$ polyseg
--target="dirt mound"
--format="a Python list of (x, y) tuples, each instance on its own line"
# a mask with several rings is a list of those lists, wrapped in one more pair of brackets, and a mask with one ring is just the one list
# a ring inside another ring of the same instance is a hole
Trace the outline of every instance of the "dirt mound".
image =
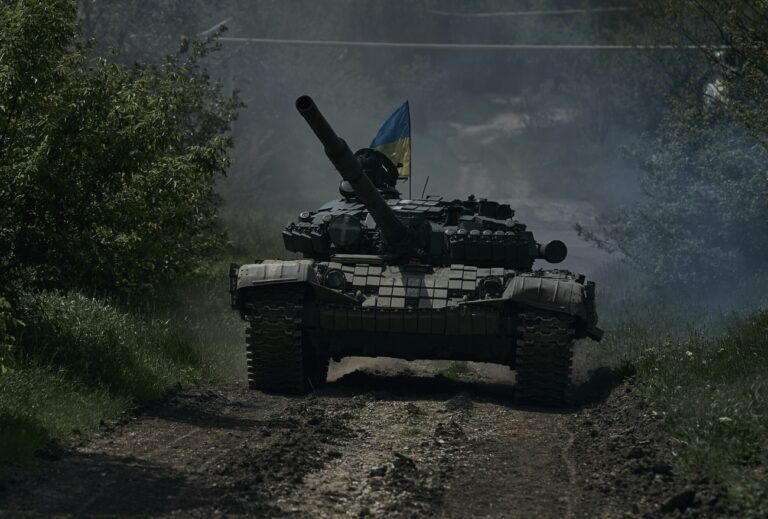
[(738, 511), (728, 508), (725, 489), (705, 479), (682, 474), (675, 470), (675, 446), (662, 429), (662, 417), (646, 404), (640, 396), (626, 384), (613, 391), (604, 403), (584, 409), (572, 417), (572, 428), (575, 434), (573, 451), (582, 473), (585, 493), (592, 499), (603, 501), (612, 515), (619, 516), (623, 514), (639, 517), (737, 517)]

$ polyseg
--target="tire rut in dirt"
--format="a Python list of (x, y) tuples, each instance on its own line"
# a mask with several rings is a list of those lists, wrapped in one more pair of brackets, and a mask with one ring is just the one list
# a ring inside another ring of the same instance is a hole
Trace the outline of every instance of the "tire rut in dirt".
[(246, 333), (246, 351), (248, 382), (250, 388), (280, 393), (301, 394), (323, 383), (327, 375), (328, 363), (327, 359), (317, 359), (303, 330), (304, 292), (303, 286), (295, 287), (266, 287), (253, 294), (250, 304), (251, 308), (248, 318), (249, 323)]
[(517, 383), (515, 391), (515, 399), (517, 403), (547, 406), (560, 406), (565, 404), (571, 376), (572, 357), (575, 332), (573, 317), (545, 312), (526, 312), (519, 315), (518, 337), (516, 343), (516, 371)]
[(439, 515), (444, 500), (446, 485), (451, 479), (457, 460), (461, 457), (466, 446), (463, 424), (466, 420), (463, 411), (447, 412), (439, 404), (423, 402), (419, 405), (391, 399), (385, 393), (373, 398), (366, 396), (356, 396), (349, 413), (354, 417), (349, 426), (355, 431), (355, 440), (345, 446), (343, 457), (329, 463), (326, 468), (310, 476), (308, 486), (294, 490), (293, 499), (297, 506), (308, 512), (322, 510), (332, 517), (341, 516), (426, 517)]
[(461, 459), (466, 448), (466, 440), (461, 417), (452, 417), (436, 424), (432, 433), (421, 441), (418, 446), (406, 453), (393, 452), (390, 468), (383, 479), (379, 499), (385, 504), (381, 510), (388, 517), (422, 517), (439, 515), (444, 501), (447, 483), (451, 480), (457, 463)]
[(299, 403), (273, 414), (258, 436), (248, 438), (239, 445), (231, 449), (215, 466), (208, 469), (209, 478), (216, 481), (222, 496), (217, 500), (216, 509), (224, 513), (275, 517), (294, 516), (296, 511), (284, 507), (282, 498), (301, 485), (308, 474), (320, 470), (330, 461), (341, 456), (342, 447), (354, 436), (346, 424), (346, 416), (343, 412), (330, 411), (310, 403)]

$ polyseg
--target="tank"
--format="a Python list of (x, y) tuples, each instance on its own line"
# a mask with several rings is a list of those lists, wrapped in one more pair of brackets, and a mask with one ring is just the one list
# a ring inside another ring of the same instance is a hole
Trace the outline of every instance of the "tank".
[(404, 199), (396, 188), (397, 168), (383, 153), (365, 148), (353, 153), (343, 139), (339, 138), (309, 96), (301, 96), (296, 102), (297, 110), (315, 134), (341, 178), (340, 197), (313, 211), (304, 211), (282, 231), (286, 250), (301, 255), (301, 260), (258, 260), (251, 264), (230, 266), (231, 305), (246, 322), (246, 356), (249, 388), (272, 392), (304, 393), (324, 384), (330, 359), (355, 356), (488, 362), (505, 365), (516, 371), (515, 399), (518, 403), (557, 406), (567, 401), (574, 341), (586, 337), (599, 341), (603, 333), (597, 326), (594, 283), (586, 281), (585, 276), (559, 269), (534, 269), (535, 262), (561, 263), (568, 253), (561, 240), (540, 245), (508, 204), (471, 196), (455, 201), (432, 195), (422, 199)]

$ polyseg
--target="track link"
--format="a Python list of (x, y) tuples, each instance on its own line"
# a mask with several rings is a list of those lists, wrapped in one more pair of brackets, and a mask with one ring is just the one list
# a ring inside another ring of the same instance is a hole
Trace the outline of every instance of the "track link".
[(515, 358), (517, 383), (515, 393), (515, 399), (518, 403), (548, 406), (564, 405), (570, 382), (574, 336), (575, 338), (574, 319), (570, 316), (540, 311), (530, 311), (519, 314), (518, 336), (516, 340), (516, 354)]
[(264, 287), (250, 295), (249, 302), (250, 311), (248, 315), (249, 326), (246, 330), (246, 352), (248, 383), (250, 388), (282, 393), (300, 394), (320, 385), (326, 380), (328, 363), (327, 359), (318, 359), (305, 334), (302, 326), (304, 309), (304, 287), (282, 287)]

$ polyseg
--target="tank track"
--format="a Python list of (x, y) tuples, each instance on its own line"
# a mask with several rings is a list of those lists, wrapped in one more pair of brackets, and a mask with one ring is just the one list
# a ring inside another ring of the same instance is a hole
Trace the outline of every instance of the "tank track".
[(250, 296), (247, 317), (249, 324), (246, 330), (246, 357), (248, 382), (249, 388), (281, 393), (302, 394), (324, 383), (327, 375), (329, 361), (326, 356), (317, 356), (303, 328), (304, 300), (304, 290), (302, 286), (290, 287), (263, 287)]
[(516, 403), (548, 406), (558, 406), (566, 403), (567, 392), (569, 388), (572, 363), (573, 346), (575, 335), (574, 319), (570, 316), (540, 311), (529, 311), (519, 314), (515, 361), (516, 365), (516, 381), (515, 397)]

